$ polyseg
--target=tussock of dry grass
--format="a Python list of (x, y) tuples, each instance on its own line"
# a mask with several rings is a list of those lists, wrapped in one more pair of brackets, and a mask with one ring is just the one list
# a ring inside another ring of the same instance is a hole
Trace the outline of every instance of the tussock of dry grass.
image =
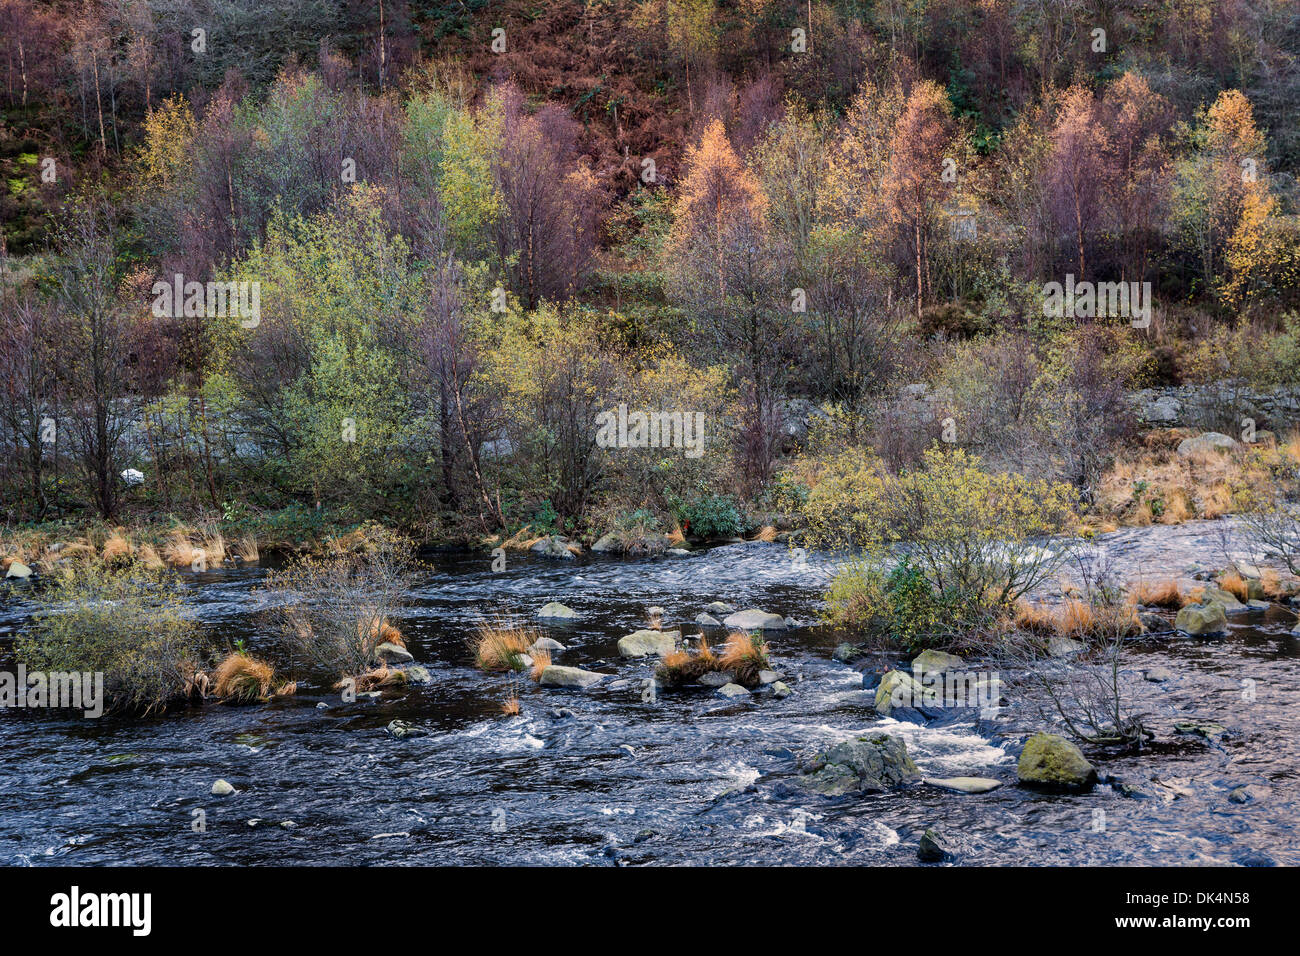
[(543, 649), (538, 649), (529, 652), (533, 662), (531, 667), (529, 676), (535, 682), (540, 681), (542, 674), (552, 663), (552, 656), (549, 650)]
[(529, 650), (541, 635), (531, 629), (497, 624), (482, 624), (470, 639), (470, 645), (475, 657), (476, 666), (486, 671), (516, 671), (522, 669), (522, 657), (529, 654)]
[(506, 716), (518, 716), (521, 712), (521, 704), (518, 697), (514, 696), (502, 703), (501, 708), (502, 714)]
[(1074, 597), (1068, 597), (1059, 607), (1051, 608), (1020, 601), (1010, 619), (1016, 630), (1041, 636), (1060, 636), (1084, 641), (1113, 638), (1116, 633), (1133, 634), (1140, 633), (1141, 627), (1133, 605), (1092, 604)]
[(101, 559), (106, 565), (115, 566), (122, 566), (131, 562), (135, 554), (135, 549), (121, 528), (114, 530), (104, 543), (101, 554)]
[(216, 696), (229, 701), (240, 703), (253, 702), (268, 695), (274, 683), (274, 669), (268, 664), (245, 654), (231, 653), (216, 667), (214, 684)]
[(669, 686), (678, 686), (698, 681), (704, 674), (722, 669), (719, 664), (719, 660), (702, 635), (699, 646), (694, 653), (685, 649), (678, 649), (663, 657), (656, 669), (656, 674), (662, 682)]
[(765, 542), (772, 542), (776, 540), (777, 532), (776, 527), (769, 525), (765, 525), (759, 529), (751, 540)]
[(1235, 570), (1231, 570), (1224, 573), (1219, 580), (1219, 585), (1221, 589), (1230, 593), (1243, 603), (1249, 600), (1249, 590), (1246, 580)]
[(733, 672), (735, 683), (751, 688), (759, 684), (759, 672), (770, 667), (767, 644), (759, 636), (740, 632), (734, 632), (728, 636), (727, 643), (718, 659), (719, 670)]
[(244, 564), (257, 564), (260, 560), (260, 553), (256, 539), (251, 535), (243, 536), (231, 546), (232, 553)]
[(1177, 608), (1182, 606), (1183, 596), (1177, 582), (1172, 579), (1165, 579), (1153, 581), (1142, 581), (1130, 586), (1129, 591), (1130, 596), (1140, 604), (1168, 608)]
[(665, 534), (667, 546), (671, 548), (678, 548), (687, 543), (686, 537), (679, 523), (675, 523), (674, 528)]

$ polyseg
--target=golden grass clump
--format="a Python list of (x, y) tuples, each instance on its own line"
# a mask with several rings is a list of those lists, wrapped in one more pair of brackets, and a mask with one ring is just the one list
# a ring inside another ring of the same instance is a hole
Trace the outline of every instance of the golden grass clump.
[(521, 712), (521, 704), (518, 696), (513, 696), (502, 703), (501, 708), (502, 714), (506, 716), (519, 716)]
[(215, 692), (218, 697), (234, 703), (250, 703), (267, 696), (274, 685), (274, 669), (268, 664), (248, 655), (235, 652), (228, 655), (217, 667), (215, 673)]
[(481, 624), (470, 640), (470, 645), (475, 657), (476, 666), (485, 671), (516, 671), (524, 669), (522, 659), (541, 636), (531, 629), (498, 624), (485, 624)]
[(665, 534), (666, 543), (669, 548), (679, 548), (688, 542), (679, 522), (675, 523), (673, 529)]
[(755, 534), (751, 541), (772, 542), (776, 541), (777, 532), (776, 527), (769, 525), (763, 525)]
[(1134, 585), (1130, 586), (1129, 593), (1139, 604), (1168, 608), (1179, 608), (1183, 602), (1183, 596), (1177, 582), (1172, 579), (1163, 579), (1155, 581), (1142, 581)]
[(656, 675), (666, 686), (677, 686), (697, 682), (704, 674), (722, 669), (719, 665), (719, 660), (701, 634), (699, 648), (693, 653), (686, 649), (677, 649), (662, 658), (656, 668)]
[(718, 659), (718, 669), (733, 673), (735, 683), (752, 688), (759, 684), (759, 672), (770, 668), (767, 645), (759, 635), (740, 632), (733, 632), (729, 637), (721, 655)]
[(1221, 576), (1219, 584), (1222, 589), (1230, 593), (1243, 603), (1249, 600), (1249, 589), (1246, 580), (1234, 569), (1226, 572)]
[[(371, 652), (382, 643), (389, 643), (403, 648), (407, 647), (405, 638), (401, 631), (385, 617), (375, 619), (373, 609), (362, 609), (362, 619), (357, 622), (358, 635), (365, 638), (364, 642), (367, 651)], [(369, 629), (368, 634), (365, 630), (369, 621)]]
[(539, 682), (545, 669), (551, 665), (552, 661), (552, 656), (549, 650), (539, 648), (529, 652), (533, 662), (531, 666), (529, 676), (534, 682)]
[(1057, 624), (1055, 616), (1051, 610), (1036, 604), (1032, 604), (1022, 599), (1018, 602), (1013, 615), (1013, 621), (1016, 629), (1030, 633), (1042, 635), (1056, 634)]
[(152, 544), (144, 543), (138, 548), (136, 556), (138, 562), (149, 570), (162, 570), (166, 565), (156, 549)]
[(231, 546), (231, 550), (242, 564), (257, 564), (260, 560), (260, 551), (255, 537), (251, 535), (245, 535), (240, 538)]
[(123, 566), (130, 563), (135, 555), (135, 549), (121, 528), (113, 531), (106, 540), (101, 551), (101, 558), (106, 565), (113, 566)]

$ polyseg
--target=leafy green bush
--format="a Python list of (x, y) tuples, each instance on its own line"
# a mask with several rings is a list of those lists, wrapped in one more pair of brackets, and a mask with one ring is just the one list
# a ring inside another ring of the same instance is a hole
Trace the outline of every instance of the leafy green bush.
[(707, 539), (737, 537), (744, 529), (744, 522), (738, 503), (734, 497), (729, 495), (715, 495), (699, 498), (682, 507), (679, 519), (684, 527), (691, 535)]
[(35, 593), (37, 607), (28, 626), (15, 643), (15, 657), (31, 671), (99, 672), (103, 674), (107, 709), (148, 713), (183, 698), (204, 654), (204, 641), (196, 622), (185, 613), (184, 588), (175, 577), (163, 572), (153, 573), (137, 567), (117, 571), (100, 564), (91, 564), (67, 573), (52, 586)]
[[(866, 555), (843, 568), (828, 591), (829, 617), (834, 623), (888, 633), (909, 648), (945, 643), (962, 632), (985, 627), (1011, 608), (1019, 597), (1043, 583), (1061, 562), (1060, 552), (1046, 540), (1066, 529), (1073, 518), (1070, 486), (983, 471), (978, 460), (960, 451), (946, 452), (936, 447), (924, 454), (924, 468), (894, 476), (850, 458), (850, 475), (828, 475), (813, 489), (805, 514), (815, 543), (861, 547)], [(896, 554), (902, 559), (887, 576), (883, 569)]]

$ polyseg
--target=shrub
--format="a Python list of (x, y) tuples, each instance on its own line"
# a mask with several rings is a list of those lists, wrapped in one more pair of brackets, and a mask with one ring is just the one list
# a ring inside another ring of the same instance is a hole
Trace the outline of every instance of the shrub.
[(382, 642), (404, 643), (389, 621), (404, 604), (413, 572), (409, 542), (390, 532), (371, 531), (365, 553), (345, 553), (323, 558), (310, 557), (268, 575), (263, 589), (272, 602), (269, 612), (278, 642), (295, 662), (314, 670), (344, 676), (362, 674), (375, 660), (375, 647)]
[[(832, 621), (845, 625), (887, 629), (912, 647), (943, 642), (961, 631), (988, 626), (1012, 608), (1019, 597), (1042, 584), (1061, 562), (1061, 553), (1046, 540), (1062, 532), (1074, 518), (1069, 486), (983, 471), (978, 460), (960, 451), (945, 452), (936, 446), (925, 454), (922, 469), (891, 476), (868, 463), (847, 475), (832, 475), (812, 490), (808, 515), (811, 532), (818, 543), (859, 546), (867, 557), (841, 571), (827, 595)], [(892, 554), (903, 559), (886, 578), (883, 569)]]
[(125, 711), (149, 713), (182, 699), (203, 656), (204, 643), (197, 625), (185, 612), (184, 589), (174, 577), (138, 568), (114, 569), (98, 564), (67, 571), (54, 585), (33, 595), (37, 606), (29, 624), (15, 643), (15, 657), (33, 671), (103, 672), (106, 707)]
[(681, 508), (679, 518), (685, 528), (694, 536), (706, 539), (738, 537), (744, 529), (744, 523), (739, 506), (735, 498), (729, 495), (714, 495), (698, 498)]

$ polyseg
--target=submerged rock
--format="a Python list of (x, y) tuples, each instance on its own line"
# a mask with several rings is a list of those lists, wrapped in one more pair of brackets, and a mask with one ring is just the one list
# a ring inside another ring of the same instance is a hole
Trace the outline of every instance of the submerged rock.
[(407, 721), (400, 719), (393, 719), (385, 728), (388, 734), (398, 739), (404, 739), (410, 736), (421, 736), (423, 732)]
[(837, 744), (814, 758), (805, 774), (800, 779), (800, 784), (806, 788), (825, 795), (838, 796), (850, 793), (877, 792), (915, 780), (920, 776), (916, 766), (908, 755), (904, 740), (884, 733), (850, 739)]
[(730, 699), (747, 698), (751, 696), (751, 691), (735, 683), (728, 683), (717, 689), (716, 694)]
[(789, 696), (792, 692), (791, 688), (782, 681), (777, 680), (772, 686), (773, 696), (777, 699), (783, 699)]
[(1222, 634), (1226, 632), (1226, 617), (1223, 605), (1216, 603), (1198, 605), (1189, 605), (1179, 610), (1174, 626), (1178, 631), (1194, 636)]
[(585, 689), (595, 685), (610, 675), (592, 672), (580, 668), (557, 665), (549, 665), (541, 673), (539, 683), (544, 686)]
[(1023, 749), (1017, 765), (1017, 773), (1020, 783), (1044, 788), (1073, 790), (1088, 789), (1097, 781), (1097, 773), (1075, 744), (1055, 734), (1039, 733), (1029, 738)]
[(952, 852), (946, 839), (933, 829), (926, 829), (919, 843), (917, 856), (923, 862), (941, 862), (952, 857)]
[(1162, 666), (1154, 666), (1143, 670), (1144, 679), (1151, 682), (1163, 683), (1173, 679), (1174, 675), (1172, 671)]
[(969, 777), (963, 777), (928, 779), (921, 781), (927, 784), (955, 792), (970, 794), (979, 794), (989, 792), (1002, 786), (1002, 782), (991, 778)]
[(559, 602), (549, 602), (540, 609), (537, 614), (539, 619), (564, 621), (562, 620), (572, 620), (578, 617), (577, 612), (571, 608)]
[(219, 796), (225, 796), (233, 794), (237, 791), (226, 779), (218, 779), (212, 785), (210, 791), (212, 795)]
[(782, 616), (755, 609), (747, 609), (730, 614), (722, 621), (726, 627), (743, 631), (766, 630), (785, 630), (787, 626), (785, 620)]
[(622, 657), (631, 658), (655, 655), (662, 657), (672, 653), (681, 639), (681, 632), (677, 630), (670, 631), (648, 630), (638, 631), (620, 638), (617, 645), (619, 653)]

